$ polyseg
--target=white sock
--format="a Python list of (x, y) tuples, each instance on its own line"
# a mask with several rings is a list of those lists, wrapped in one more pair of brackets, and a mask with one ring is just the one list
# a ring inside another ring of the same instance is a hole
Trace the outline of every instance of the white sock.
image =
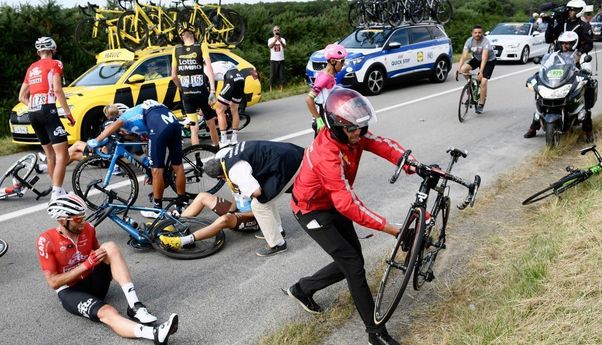
[(220, 137), (222, 143), (223, 143), (227, 142), (227, 135), (226, 130), (220, 130), (220, 135), (221, 139)]
[(182, 246), (196, 242), (193, 234), (189, 234), (191, 235), (181, 237), (180, 240), (181, 240), (181, 244)]
[(131, 308), (133, 308), (135, 303), (140, 301), (139, 300), (136, 293), (135, 288), (133, 283), (129, 282), (122, 285), (121, 287), (124, 293), (127, 300), (128, 304)]
[(134, 334), (136, 338), (142, 338), (152, 340), (154, 340), (153, 329), (153, 327), (145, 326), (140, 324), (136, 324), (134, 327)]
[(59, 194), (57, 195), (62, 195), (66, 194), (66, 192), (62, 186), (53, 186), (52, 189), (52, 193)]

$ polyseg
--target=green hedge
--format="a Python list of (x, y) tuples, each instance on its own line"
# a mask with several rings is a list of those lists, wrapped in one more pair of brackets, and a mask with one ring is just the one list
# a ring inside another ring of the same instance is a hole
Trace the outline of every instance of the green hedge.
[[(245, 40), (235, 51), (257, 67), (264, 89), (268, 88), (269, 70), (269, 50), (266, 42), (272, 34), (272, 26), (277, 25), (281, 26), (282, 36), (287, 40), (288, 46), (285, 52), (286, 62), (286, 76), (289, 81), (304, 79), (305, 67), (310, 53), (345, 36), (351, 29), (347, 22), (348, 1), (344, 0), (319, 0), (306, 2), (289, 2), (246, 4), (235, 4), (226, 6), (236, 10), (244, 17), (246, 28)], [(0, 42), (0, 69), (2, 73), (0, 80), (0, 136), (8, 135), (8, 121), (10, 109), (16, 104), (19, 89), (26, 69), (37, 57), (33, 44), (39, 36), (51, 36), (56, 40), (59, 48), (59, 56), (65, 65), (65, 80), (68, 84), (93, 64), (95, 59), (83, 53), (76, 47), (73, 36), (76, 25), (81, 19), (81, 15), (77, 9), (63, 8), (53, 0), (37, 6), (24, 5), (14, 8), (6, 5), (0, 6), (0, 31), (2, 35)], [(452, 39), (455, 52), (459, 51), (465, 39), (469, 36), (471, 26), (478, 22), (488, 30), (497, 22), (506, 20), (526, 20), (542, 1), (518, 0), (452, 0), (455, 12), (453, 19), (445, 29)]]

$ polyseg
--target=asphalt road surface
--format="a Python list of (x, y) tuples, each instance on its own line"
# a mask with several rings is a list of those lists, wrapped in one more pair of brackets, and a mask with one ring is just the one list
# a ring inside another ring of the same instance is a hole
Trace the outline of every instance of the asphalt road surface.
[[(302, 230), (291, 215), (288, 194), (279, 201), (289, 249), (285, 253), (269, 258), (258, 258), (253, 252), (265, 243), (250, 234), (227, 232), (227, 242), (222, 251), (208, 258), (191, 261), (173, 260), (153, 251), (137, 251), (126, 246), (127, 234), (109, 221), (98, 226), (99, 241), (115, 241), (121, 248), (130, 266), (139, 297), (162, 322), (173, 312), (180, 314), (180, 329), (171, 339), (172, 344), (205, 344), (218, 345), (251, 344), (288, 322), (309, 317), (298, 305), (281, 293), (280, 288), (289, 286), (302, 276), (310, 274), (329, 262), (329, 258)], [(528, 140), (521, 137), (528, 127), (534, 109), (533, 95), (525, 86), (526, 80), (538, 67), (530, 63), (526, 65), (498, 64), (489, 85), (489, 96), (484, 113), (460, 124), (457, 119), (458, 99), (463, 82), (456, 82), (451, 76), (442, 84), (415, 82), (397, 85), (370, 99), (378, 113), (378, 121), (369, 128), (379, 135), (393, 138), (412, 150), (418, 161), (447, 165), (446, 147), (452, 145), (469, 151), (469, 156), (457, 164), (453, 173), (468, 178), (480, 173), (485, 186), (492, 184), (500, 174), (515, 166), (545, 145), (543, 134)], [(10, 243), (9, 251), (0, 260), (0, 344), (80, 344), (84, 343), (123, 344), (141, 344), (145, 341), (121, 339), (105, 327), (67, 313), (61, 306), (54, 292), (47, 286), (37, 260), (35, 240), (41, 232), (56, 224), (45, 212), (46, 198), (35, 202), (31, 193), (22, 198), (0, 201), (0, 237)], [(355, 185), (356, 192), (370, 208), (386, 216), (393, 222), (401, 222), (419, 185), (419, 177), (403, 175), (395, 186), (387, 182), (394, 169), (388, 162), (366, 152)], [(310, 118), (302, 95), (259, 104), (247, 110), (252, 118), (251, 124), (239, 134), (240, 139), (255, 139), (288, 141), (306, 147), (311, 141)], [(377, 233), (362, 242), (369, 270), (388, 249), (393, 238), (383, 233)], [(339, 293), (347, 288), (345, 284), (337, 284), (315, 295), (316, 301), (327, 308)], [(108, 302), (124, 313), (127, 305), (120, 288), (114, 283), (109, 291)], [(457, 203), (466, 193), (460, 186), (452, 186), (452, 197)], [(350, 323), (364, 342), (363, 327), (357, 316)], [(21, 154), (0, 158), (0, 167), (6, 167)], [(357, 232), (365, 236), (373, 231), (358, 226)], [(65, 186), (70, 189), (71, 166), (67, 173)], [(354, 343), (354, 335), (349, 335), (341, 344)], [(599, 101), (593, 113), (598, 114), (602, 108)], [(150, 192), (150, 187), (144, 186), (140, 194)], [(45, 176), (38, 185), (48, 184)], [(211, 219), (216, 218), (208, 212), (203, 215)], [(219, 192), (227, 197), (227, 187)], [(392, 330), (400, 325), (388, 325)]]

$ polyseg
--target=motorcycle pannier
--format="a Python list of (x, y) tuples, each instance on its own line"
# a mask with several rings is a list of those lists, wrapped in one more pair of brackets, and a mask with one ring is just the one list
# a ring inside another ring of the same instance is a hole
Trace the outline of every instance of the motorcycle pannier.
[(598, 86), (598, 81), (594, 79), (590, 79), (586, 88), (585, 93), (585, 108), (588, 109), (592, 109), (595, 104), (597, 100)]

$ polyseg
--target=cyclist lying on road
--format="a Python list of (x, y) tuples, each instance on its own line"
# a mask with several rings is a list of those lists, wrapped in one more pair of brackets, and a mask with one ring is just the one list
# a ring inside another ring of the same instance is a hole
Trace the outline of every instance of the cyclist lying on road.
[[(158, 326), (148, 326), (157, 320), (138, 299), (128, 267), (117, 245), (113, 242), (99, 243), (93, 226), (85, 221), (86, 204), (80, 197), (73, 194), (65, 194), (50, 201), (47, 210), (50, 216), (58, 221), (58, 226), (47, 230), (37, 239), (37, 245), (39, 260), (46, 279), (51, 288), (55, 289), (64, 308), (69, 312), (107, 325), (118, 335), (127, 338), (143, 338), (153, 340), (155, 344), (167, 344), (169, 336), (177, 331), (178, 323), (178, 314), (172, 314), (167, 321)], [(125, 318), (112, 306), (104, 301), (112, 279), (118, 282), (128, 302), (127, 315), (131, 320)]]
[[(130, 133), (149, 137), (149, 143), (150, 163), (152, 168), (153, 190), (153, 207), (161, 210), (164, 188), (163, 178), (166, 152), (169, 148), (172, 166), (176, 175), (176, 189), (180, 200), (185, 201), (185, 175), (182, 163), (182, 150), (181, 127), (175, 115), (164, 105), (152, 100), (146, 100), (141, 104), (126, 111), (118, 119), (110, 118), (116, 120), (96, 138), (87, 141), (89, 148), (95, 148), (103, 140), (112, 134), (123, 128)], [(142, 216), (154, 218), (159, 214), (151, 211), (141, 211)], [(118, 116), (112, 112), (111, 116)]]

